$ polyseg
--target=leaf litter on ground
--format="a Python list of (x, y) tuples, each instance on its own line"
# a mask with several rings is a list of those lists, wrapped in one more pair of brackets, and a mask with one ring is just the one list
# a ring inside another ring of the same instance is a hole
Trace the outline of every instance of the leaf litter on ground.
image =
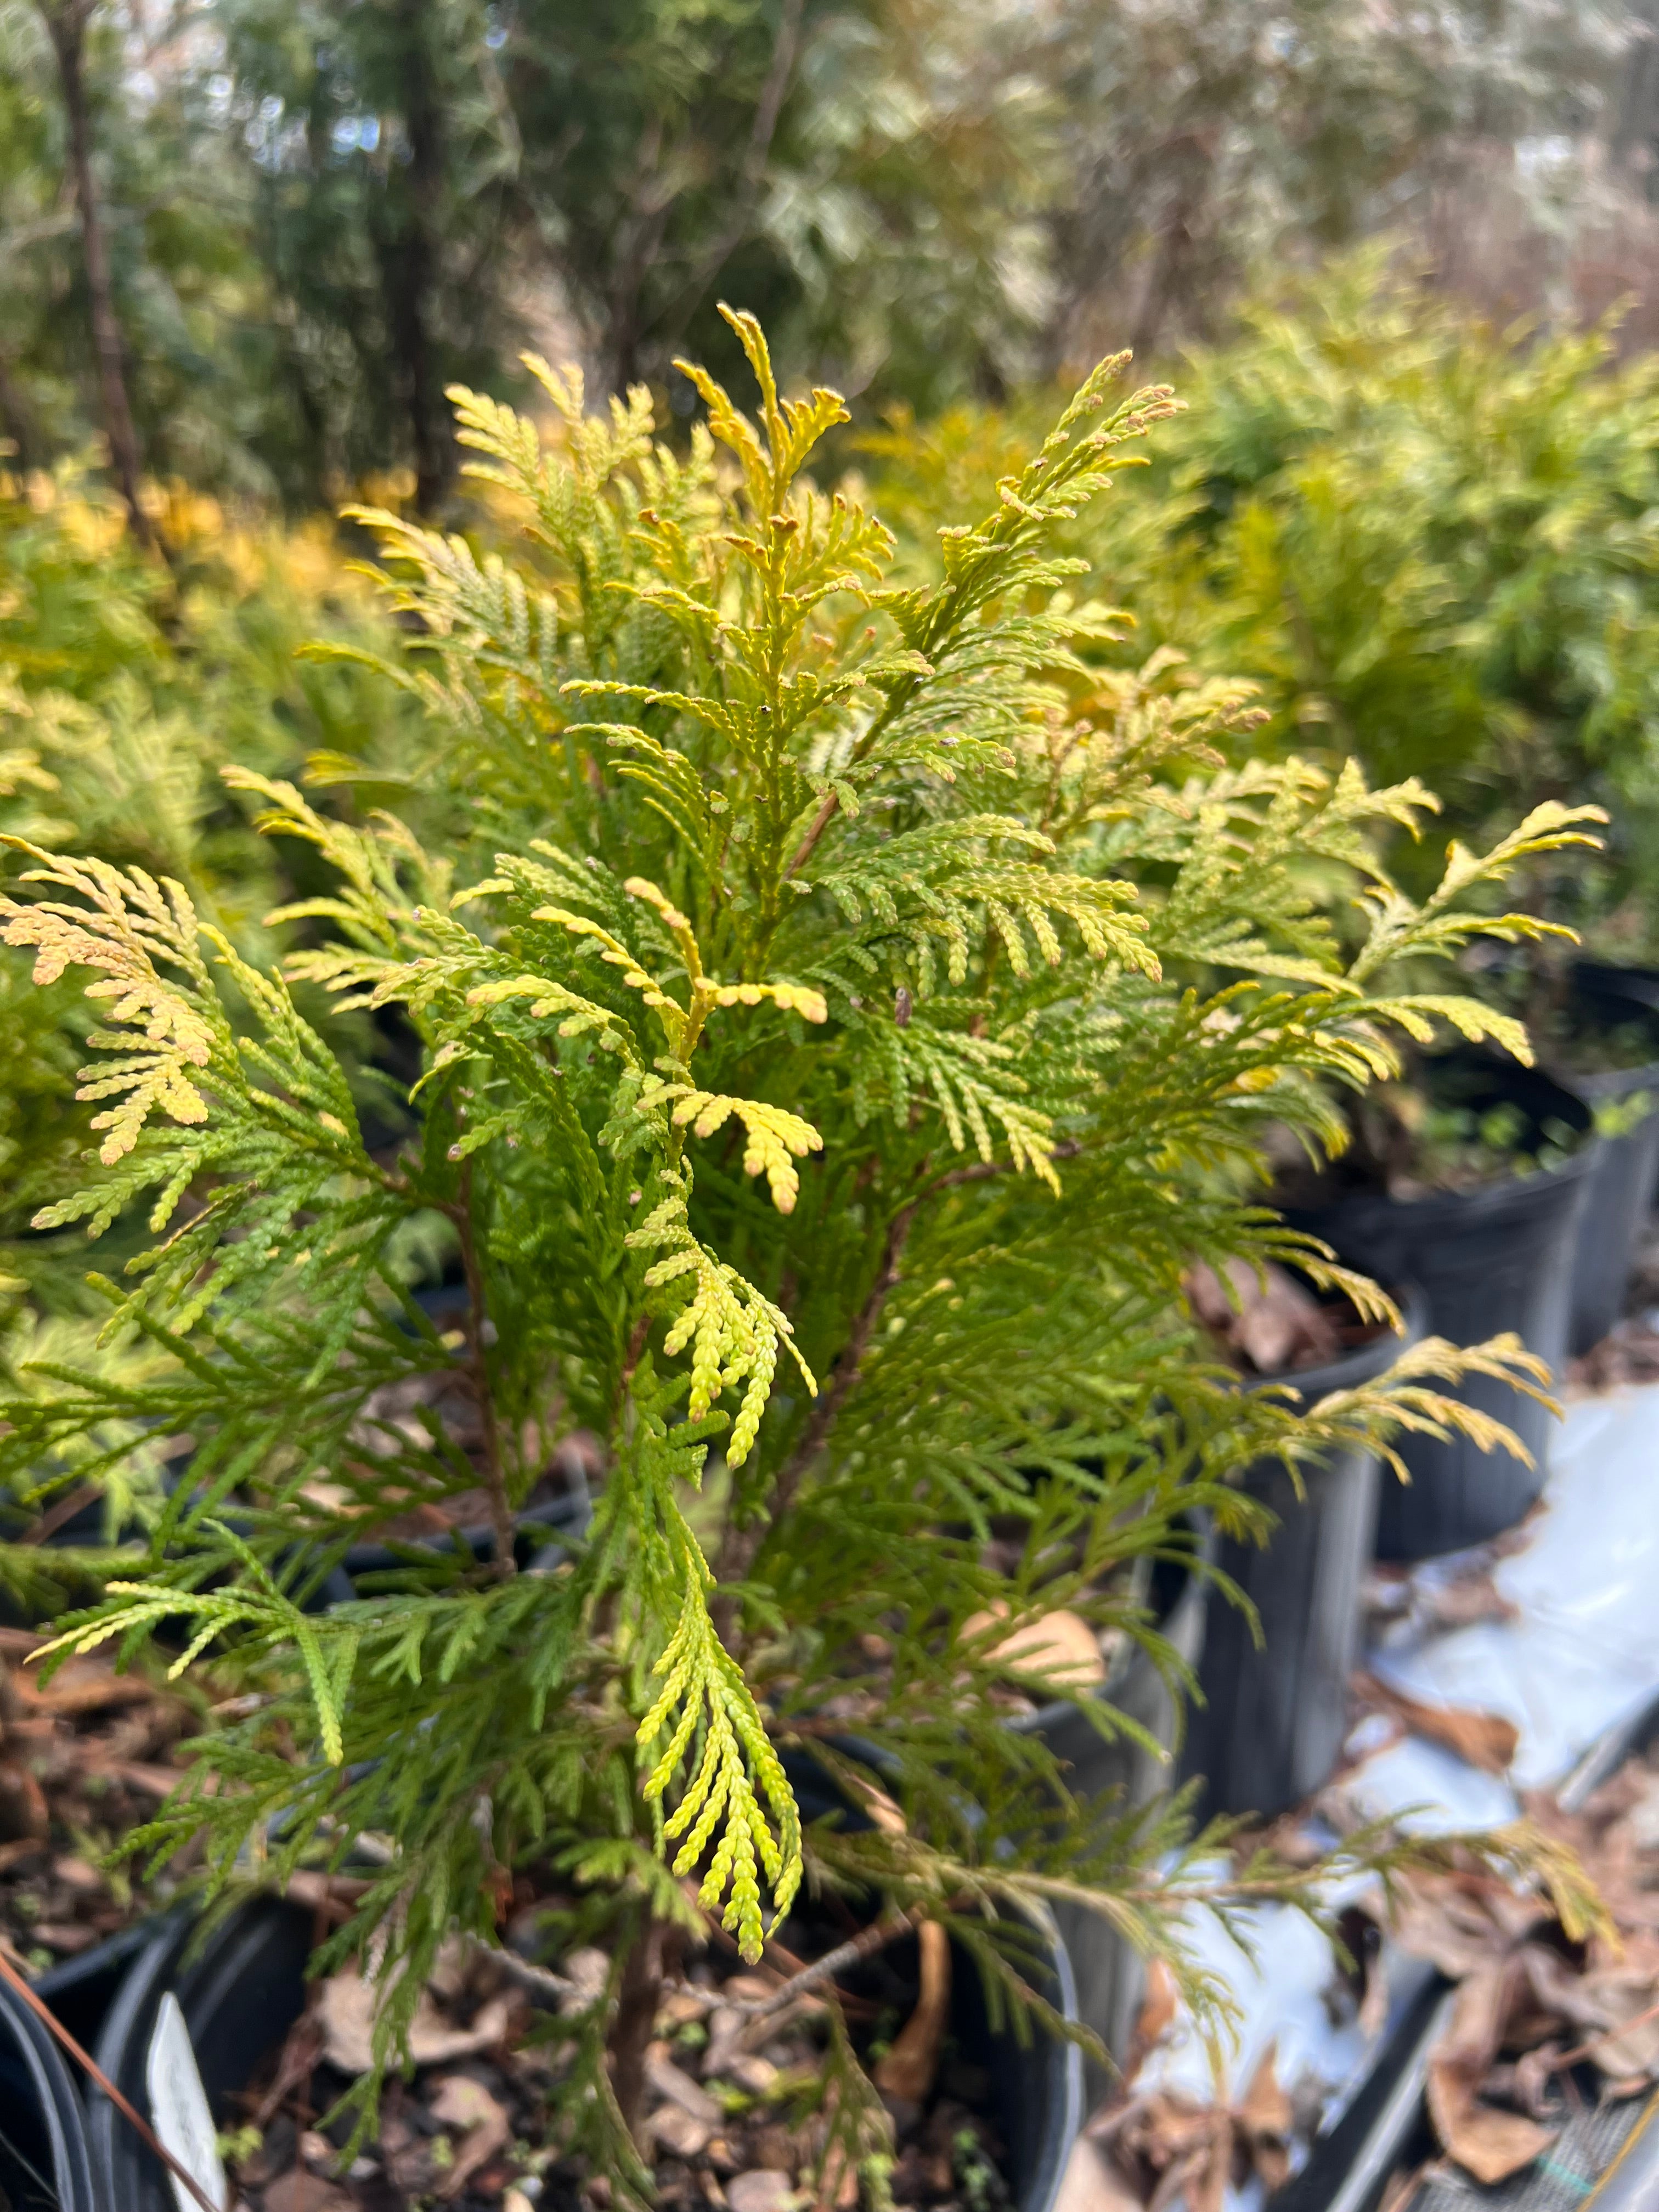
[(0, 1937), (16, 1962), (32, 1973), (81, 1952), (173, 1894), (189, 1869), (177, 1864), (152, 1883), (137, 1869), (106, 1864), (107, 1856), (131, 1830), (146, 1821), (181, 1776), (173, 1761), (176, 1746), (199, 1727), (199, 1712), (185, 1696), (131, 1672), (117, 1674), (112, 1656), (103, 1652), (70, 1661), (45, 1683), (26, 1662), (46, 1639), (26, 1627), (0, 1626)]

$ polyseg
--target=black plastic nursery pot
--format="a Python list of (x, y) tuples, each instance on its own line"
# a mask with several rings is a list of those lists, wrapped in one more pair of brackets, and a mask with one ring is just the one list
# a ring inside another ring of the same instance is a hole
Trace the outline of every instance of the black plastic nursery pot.
[(1570, 969), (1571, 1005), (1580, 1031), (1618, 1035), (1646, 1048), (1643, 1065), (1605, 1073), (1573, 1071), (1571, 1048), (1560, 1079), (1595, 1108), (1645, 1091), (1655, 1102), (1650, 1113), (1622, 1136), (1606, 1139), (1581, 1221), (1574, 1261), (1570, 1349), (1576, 1355), (1587, 1351), (1618, 1322), (1638, 1237), (1653, 1205), (1659, 1176), (1659, 969), (1581, 958)]
[(95, 2185), (82, 2103), (63, 2058), (47, 2027), (9, 1986), (0, 1983), (0, 2191), (12, 2212), (116, 2212), (115, 2201)]
[[(1522, 1152), (1543, 1146), (1551, 1123), (1564, 1125), (1583, 1140), (1565, 1160), (1470, 1188), (1399, 1199), (1381, 1191), (1356, 1188), (1324, 1203), (1284, 1207), (1286, 1222), (1321, 1237), (1346, 1262), (1380, 1281), (1414, 1285), (1427, 1303), (1427, 1331), (1466, 1347), (1510, 1332), (1561, 1381), (1567, 1358), (1575, 1237), (1601, 1152), (1589, 1103), (1542, 1072), (1477, 1053), (1459, 1053), (1430, 1064), (1437, 1083), (1479, 1111), (1500, 1104), (1518, 1109), (1529, 1135)], [(1410, 1480), (1383, 1486), (1377, 1515), (1376, 1556), (1390, 1561), (1431, 1558), (1488, 1540), (1521, 1521), (1543, 1487), (1545, 1452), (1555, 1417), (1538, 1400), (1496, 1378), (1476, 1375), (1448, 1394), (1510, 1428), (1531, 1459), (1502, 1449), (1487, 1452), (1464, 1437), (1405, 1437), (1396, 1447)]]
[[(953, 1942), (949, 2034), (962, 2057), (982, 2070), (988, 2084), (984, 2111), (1004, 2147), (1004, 2172), (1017, 2212), (1054, 2212), (1073, 2145), (1085, 2116), (1083, 2063), (1078, 2046), (1036, 2029), (1024, 2042), (1007, 2027), (991, 2027), (978, 1969), (969, 1954)], [(1046, 1915), (1036, 1923), (1048, 1956), (1029, 1975), (1038, 1994), (1068, 2023), (1081, 2018), (1073, 1960), (1055, 1916)], [(868, 1814), (852, 1807), (823, 1770), (808, 1759), (791, 1753), (783, 1759), (804, 1823), (838, 1812), (849, 1829), (868, 1828)], [(849, 1737), (843, 1747), (854, 1757), (869, 1757), (868, 1747)]]
[[(246, 2117), (236, 2100), (265, 2059), (279, 2047), (305, 2007), (305, 1974), (315, 1932), (311, 1911), (269, 1895), (237, 1909), (192, 1954), (188, 1923), (173, 1917), (149, 1923), (145, 1942), (128, 1950), (124, 1979), (106, 2016), (94, 2055), (108, 2076), (148, 2117), (147, 2057), (162, 1996), (170, 1990), (179, 2003), (216, 2125), (233, 2126)], [(952, 1980), (951, 2033), (963, 2059), (982, 2069), (989, 2085), (986, 2113), (1005, 2146), (1016, 2212), (1053, 2212), (1073, 2141), (1083, 2118), (1081, 2064), (1076, 2047), (1037, 2033), (1023, 2046), (1011, 2032), (990, 2027), (976, 1969), (965, 1952), (957, 1954)], [(88, 2093), (87, 2128), (94, 2212), (175, 2212), (171, 2185), (161, 2165), (96, 2087)], [(1068, 2021), (1077, 2017), (1072, 1970), (1063, 1943), (1051, 1936), (1049, 1968), (1041, 1992)], [(80, 2212), (81, 2200), (64, 2199), (64, 2212)]]
[[(1429, 1328), (1458, 1346), (1475, 1345), (1507, 1330), (1547, 1364), (1559, 1382), (1566, 1362), (1574, 1237), (1596, 1158), (1589, 1148), (1559, 1166), (1469, 1191), (1437, 1194), (1410, 1201), (1358, 1194), (1327, 1209), (1286, 1217), (1326, 1239), (1345, 1261), (1378, 1278), (1415, 1282), (1427, 1301)], [(1376, 1553), (1387, 1561), (1435, 1557), (1487, 1540), (1520, 1522), (1542, 1490), (1545, 1454), (1554, 1417), (1538, 1401), (1495, 1378), (1476, 1375), (1449, 1395), (1507, 1425), (1531, 1456), (1531, 1464), (1504, 1448), (1486, 1452), (1463, 1437), (1407, 1437), (1396, 1446), (1410, 1480), (1385, 1486), (1379, 1502)]]
[(1573, 1086), (1593, 1108), (1646, 1093), (1654, 1103), (1644, 1117), (1623, 1133), (1601, 1139), (1577, 1228), (1573, 1253), (1568, 1350), (1577, 1357), (1606, 1337), (1620, 1317), (1638, 1237), (1650, 1209), (1659, 1171), (1659, 1061), (1636, 1068), (1571, 1078)]
[(1622, 963), (1585, 957), (1574, 961), (1569, 972), (1573, 1000), (1607, 1028), (1622, 1027), (1659, 1013), (1659, 967)]
[[(1139, 1643), (1127, 1638), (1093, 1694), (1139, 1726), (1156, 1749), (1127, 1732), (1103, 1735), (1075, 1700), (1056, 1701), (1010, 1723), (1018, 1730), (1042, 1735), (1048, 1747), (1067, 1768), (1066, 1784), (1078, 1796), (1097, 1803), (1109, 1820), (1146, 1804), (1171, 1784), (1182, 1711), (1172, 1686)], [(1052, 1911), (1075, 1984), (1077, 2015), (1098, 2038), (1115, 2061), (1126, 2057), (1145, 1991), (1145, 1962), (1109, 1919), (1078, 1905), (1059, 1901)], [(1206, 1576), (1197, 1566), (1176, 1571), (1161, 1610), (1160, 1632), (1188, 1668), (1197, 1671), (1205, 1645), (1209, 1590)], [(1208, 1559), (1212, 1539), (1206, 1529), (1199, 1547), (1200, 1560)]]
[[(1258, 1645), (1249, 1615), (1235, 1604), (1215, 1601), (1211, 1606), (1198, 1677), (1201, 1700), (1194, 1704), (1182, 1764), (1183, 1778), (1203, 1778), (1202, 1814), (1251, 1814), (1270, 1819), (1322, 1786), (1337, 1763), (1346, 1731), (1346, 1683), (1359, 1650), (1361, 1583), (1372, 1556), (1381, 1480), (1392, 1488), (1376, 1452), (1355, 1447), (1304, 1468), (1298, 1480), (1278, 1460), (1260, 1460), (1243, 1470), (1237, 1486), (1273, 1512), (1277, 1522), (1265, 1547), (1224, 1535), (1217, 1539), (1217, 1568), (1237, 1584), (1255, 1611), (1261, 1640)], [(1290, 1383), (1309, 1411), (1333, 1394), (1375, 1381), (1425, 1334), (1426, 1301), (1414, 1290), (1399, 1294), (1405, 1334), (1385, 1328), (1322, 1366), (1262, 1378), (1253, 1389)]]
[[(992, 2027), (979, 1972), (969, 1954), (953, 1942), (949, 2035), (959, 2057), (982, 2074), (988, 2084), (982, 2110), (1003, 2145), (1003, 2167), (1015, 2212), (1054, 2212), (1073, 2145), (1085, 2118), (1084, 2069), (1078, 2046), (1048, 2036), (1038, 2027), (1024, 2044), (1008, 2027)], [(1044, 1927), (1048, 1949), (1048, 1969), (1038, 1971), (1033, 1985), (1062, 2017), (1071, 2022), (1079, 2018), (1076, 1984), (1066, 1945), (1052, 1923)]]
[[(193, 1956), (187, 1954), (191, 1923), (175, 1913), (148, 1923), (145, 1940), (132, 1954), (92, 2054), (109, 2078), (146, 2117), (151, 2117), (146, 2061), (162, 1996), (171, 1989), (181, 2007), (216, 2125), (236, 2125), (246, 2117), (231, 2101), (248, 2083), (262, 2057), (283, 2038), (305, 2006), (305, 1971), (313, 1945), (315, 1917), (298, 1905), (270, 1896), (252, 1901), (226, 1918)], [(158, 2160), (102, 2092), (90, 2084), (87, 2094), (87, 2126), (94, 2175), (101, 2202), (120, 2212), (176, 2212), (171, 2181)]]

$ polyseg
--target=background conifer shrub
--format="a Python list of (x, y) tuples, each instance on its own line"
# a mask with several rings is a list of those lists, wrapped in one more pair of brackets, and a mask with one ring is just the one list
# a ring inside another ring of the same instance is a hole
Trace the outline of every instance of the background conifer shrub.
[[(1241, 1393), (1198, 1352), (1178, 1285), (1193, 1259), (1298, 1257), (1374, 1316), (1389, 1308), (1251, 1203), (1266, 1125), (1340, 1142), (1328, 1092), (1389, 1074), (1396, 1036), (1450, 1028), (1526, 1050), (1516, 1024), (1459, 996), (1395, 988), (1392, 975), (1464, 941), (1463, 895), (1584, 833), (1550, 804), (1484, 860), (1457, 848), (1420, 905), (1382, 872), (1373, 841), (1431, 804), (1421, 788), (1249, 760), (1244, 689), (1189, 679), (1170, 659), (1105, 677), (1089, 654), (1122, 628), (1050, 543), (1173, 404), (1160, 387), (1115, 404), (1105, 362), (983, 520), (942, 526), (936, 580), (895, 580), (893, 541), (874, 514), (802, 473), (842, 403), (780, 395), (757, 325), (731, 316), (761, 392), (756, 416), (690, 366), (708, 418), (680, 457), (657, 443), (643, 394), (587, 419), (576, 386), (538, 367), (562, 425), (550, 439), (493, 403), (456, 393), (462, 437), (527, 533), (512, 558), (374, 516), (417, 648), (383, 669), (428, 714), (425, 759), (317, 762), (335, 787), (404, 777), (407, 807), (344, 822), (252, 768), (228, 775), (327, 874), (274, 918), (313, 933), (283, 969), (252, 960), (177, 880), (28, 843), (27, 884), (0, 911), (43, 987), (79, 970), (94, 1010), (87, 1169), (37, 1219), (103, 1236), (142, 1216), (149, 1241), (102, 1291), (110, 1359), (53, 1366), (0, 1408), (0, 1472), (29, 1490), (61, 1454), (125, 1424), (196, 1440), (141, 1570), (61, 1627), (60, 1653), (163, 1635), (242, 1692), (145, 1840), (165, 1852), (199, 1835), (221, 1887), (377, 1840), (374, 1878), (330, 1954), (366, 1957), (382, 1990), (376, 2051), (393, 2061), (438, 1942), (457, 1928), (492, 1942), (507, 1870), (534, 1860), (575, 1898), (552, 1936), (611, 1946), (605, 1995), (558, 2026), (574, 2050), (560, 2094), (570, 2128), (628, 2188), (646, 2185), (604, 2051), (653, 2017), (639, 1990), (714, 1916), (752, 1960), (805, 1881), (849, 1887), (947, 1926), (976, 1956), (998, 2004), (1036, 2009), (1025, 1905), (1085, 1895), (1219, 2018), (1174, 1919), (1195, 1879), (1172, 1815), (1127, 1814), (1103, 1833), (1039, 1740), (1006, 1728), (1008, 1684), (1045, 1697), (1066, 1683), (997, 1647), (1060, 1607), (1134, 1637), (1179, 1675), (1138, 1595), (1136, 1563), (1186, 1557), (1192, 1510), (1261, 1528), (1228, 1476), (1267, 1453), (1302, 1465), (1339, 1441), (1478, 1422), (1436, 1389), (1472, 1368), (1532, 1373), (1518, 1347), (1419, 1346), (1381, 1383), (1303, 1413), (1283, 1395)], [(348, 1070), (292, 994), (323, 987), (345, 1008), (398, 1009), (420, 1043), (405, 1140), (366, 1137)], [(592, 1527), (551, 1571), (516, 1571), (514, 1538), (562, 1437), (585, 1429), (603, 1449)], [(418, 1551), (349, 1604), (307, 1610), (346, 1552), (420, 1506), (465, 1520), (476, 1497), (492, 1546)], [(886, 2125), (831, 2006), (830, 2141), (878, 2179)], [(879, 1786), (901, 1814), (860, 1834), (800, 1821), (783, 1759), (810, 1751), (858, 1801)], [(411, 1293), (443, 1257), (466, 1290), (459, 1326), (441, 1328)], [(1358, 951), (1331, 914), (1357, 901)]]

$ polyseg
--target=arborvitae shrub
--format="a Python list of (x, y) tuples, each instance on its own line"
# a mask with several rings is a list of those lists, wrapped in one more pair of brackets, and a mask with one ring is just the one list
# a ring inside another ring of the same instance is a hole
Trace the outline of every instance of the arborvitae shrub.
[[(0, 1465), (26, 1487), (58, 1449), (119, 1419), (195, 1440), (143, 1571), (64, 1627), (63, 1651), (164, 1634), (242, 1692), (149, 1838), (165, 1850), (199, 1835), (221, 1886), (377, 1844), (367, 1891), (329, 1955), (364, 1955), (385, 1990), (377, 2048), (392, 2059), (440, 1940), (457, 1928), (493, 1942), (509, 1869), (537, 1860), (574, 1899), (549, 1937), (612, 1946), (606, 1996), (554, 2030), (574, 2041), (562, 2108), (622, 2186), (643, 2185), (603, 2057), (665, 1956), (720, 1917), (750, 1959), (805, 1880), (948, 1923), (1004, 1999), (1029, 2000), (1022, 1903), (1085, 1891), (1204, 2002), (1154, 1875), (1177, 1835), (1162, 1813), (1089, 1822), (1040, 1741), (1006, 1727), (1009, 1685), (1046, 1697), (1066, 1681), (996, 1647), (1058, 1607), (1136, 1637), (1178, 1672), (1139, 1598), (1134, 1562), (1184, 1557), (1193, 1510), (1250, 1524), (1228, 1475), (1267, 1451), (1304, 1463), (1336, 1438), (1473, 1419), (1434, 1395), (1436, 1379), (1517, 1356), (1419, 1346), (1385, 1383), (1302, 1414), (1286, 1398), (1242, 1393), (1198, 1352), (1178, 1287), (1185, 1267), (1296, 1249), (1251, 1197), (1266, 1124), (1337, 1141), (1327, 1089), (1387, 1073), (1393, 1032), (1444, 1024), (1524, 1044), (1513, 1025), (1458, 997), (1391, 992), (1399, 963), (1460, 944), (1459, 894), (1574, 832), (1550, 806), (1485, 862), (1455, 850), (1435, 896), (1411, 905), (1370, 860), (1371, 830), (1420, 817), (1425, 793), (1228, 761), (1246, 699), (1164, 660), (1132, 679), (1101, 675), (1087, 654), (1118, 623), (1044, 548), (1052, 525), (1102, 491), (1170, 398), (1149, 390), (1113, 410), (1104, 364), (987, 520), (944, 530), (942, 581), (897, 589), (879, 520), (801, 474), (841, 403), (780, 398), (757, 326), (733, 317), (763, 395), (757, 421), (694, 368), (708, 420), (681, 459), (655, 445), (643, 396), (597, 420), (550, 374), (558, 434), (459, 393), (462, 434), (529, 520), (521, 562), (381, 520), (428, 666), (389, 672), (425, 696), (439, 748), (410, 805), (455, 824), (454, 851), (427, 852), (389, 815), (353, 827), (266, 781), (267, 829), (315, 845), (336, 885), (298, 910), (320, 937), (288, 970), (355, 1005), (401, 1009), (422, 1044), (409, 1141), (369, 1150), (343, 1070), (278, 974), (255, 969), (173, 884), (36, 851), (29, 897), (4, 902), (6, 939), (34, 949), (40, 981), (82, 967), (99, 1015), (87, 1176), (40, 1219), (100, 1231), (146, 1206), (154, 1240), (107, 1296), (110, 1340), (165, 1355), (148, 1381), (63, 1369), (5, 1407)], [(603, 1455), (591, 1528), (549, 1571), (514, 1571), (514, 1528), (563, 1436), (586, 1430)], [(481, 1496), (493, 1547), (418, 1550), (353, 1603), (307, 1610), (332, 1568), (397, 1517)], [(802, 1830), (782, 1757), (799, 1751), (896, 1802), (902, 1821)], [(879, 2168), (884, 2124), (831, 2008), (834, 2140)], [(466, 1296), (447, 1329), (412, 1294), (446, 1255)], [(1353, 898), (1363, 949), (1346, 957), (1328, 909)]]

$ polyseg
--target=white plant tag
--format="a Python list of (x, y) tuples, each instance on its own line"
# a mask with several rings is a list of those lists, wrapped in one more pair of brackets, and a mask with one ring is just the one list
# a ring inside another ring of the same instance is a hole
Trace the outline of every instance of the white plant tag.
[[(224, 2208), (228, 2200), (227, 2177), (216, 2148), (216, 2130), (184, 2015), (175, 1996), (170, 1991), (162, 1996), (148, 2052), (146, 2078), (152, 2123), (159, 2142), (197, 2183), (211, 2203)], [(201, 2212), (201, 2209), (177, 2174), (168, 2172), (168, 2177), (178, 2212)]]

